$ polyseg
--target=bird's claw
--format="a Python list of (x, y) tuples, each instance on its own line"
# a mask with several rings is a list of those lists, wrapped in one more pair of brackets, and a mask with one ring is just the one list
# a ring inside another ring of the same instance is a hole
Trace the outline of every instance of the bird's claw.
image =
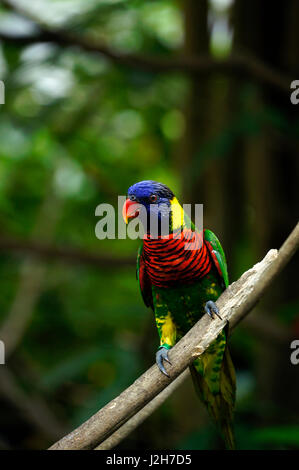
[(160, 347), (156, 354), (156, 362), (161, 372), (168, 377), (170, 377), (165, 368), (163, 364), (163, 361), (165, 361), (169, 363), (171, 366), (171, 363), (168, 357), (168, 349), (164, 347)]
[(220, 319), (222, 320), (222, 318), (219, 313), (219, 310), (216, 304), (212, 301), (207, 301), (205, 307), (205, 311), (213, 320), (214, 318), (214, 314)]

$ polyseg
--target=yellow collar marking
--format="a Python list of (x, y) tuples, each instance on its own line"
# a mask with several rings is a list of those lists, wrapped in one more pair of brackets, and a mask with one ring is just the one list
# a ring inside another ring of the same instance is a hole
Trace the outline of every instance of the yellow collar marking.
[(184, 212), (176, 197), (175, 197), (169, 202), (171, 203), (172, 217), (172, 226), (173, 230), (179, 229), (180, 228), (185, 225), (184, 222)]

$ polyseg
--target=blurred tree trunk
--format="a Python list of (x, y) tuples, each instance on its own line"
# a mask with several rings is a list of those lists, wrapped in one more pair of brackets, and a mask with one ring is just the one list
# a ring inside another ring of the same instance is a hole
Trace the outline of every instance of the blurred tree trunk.
[[(243, 195), (242, 169), (239, 149), (231, 153), (225, 151), (226, 144), (224, 141), (232, 138), (233, 132), (226, 124), (232, 121), (234, 111), (231, 105), (234, 95), (234, 87), (227, 76), (218, 73), (207, 77), (194, 76), (190, 81), (189, 98), (185, 109), (186, 129), (180, 157), (180, 165), (183, 182), (183, 198), (185, 202), (194, 204), (199, 203), (204, 203), (204, 227), (212, 229), (220, 239), (228, 256), (230, 269), (235, 263), (234, 259), (236, 242), (240, 239), (240, 233), (243, 229), (241, 222), (244, 216), (243, 203)], [(209, 55), (210, 34), (208, 24), (208, 1), (189, 0), (183, 3), (185, 20), (185, 55)], [(216, 139), (220, 140), (216, 146)], [(236, 275), (236, 270), (231, 270)]]
[[(195, 156), (202, 142), (204, 142), (206, 132), (209, 126), (206, 118), (209, 105), (209, 87), (208, 80), (194, 75), (190, 80), (190, 84), (189, 93), (185, 109), (185, 114), (186, 126), (179, 163), (182, 177), (184, 201), (188, 203), (201, 202), (203, 198), (203, 188), (194, 172), (194, 162)], [(196, 55), (207, 54), (209, 50), (208, 11), (208, 0), (185, 0), (182, 2), (185, 24), (185, 30), (184, 53), (186, 56), (191, 55)]]

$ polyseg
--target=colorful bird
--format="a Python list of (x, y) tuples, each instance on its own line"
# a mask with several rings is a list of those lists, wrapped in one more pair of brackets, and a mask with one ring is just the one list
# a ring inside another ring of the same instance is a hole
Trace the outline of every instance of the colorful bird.
[[(143, 241), (137, 256), (137, 276), (145, 305), (151, 307), (154, 313), (160, 340), (160, 346), (156, 354), (156, 362), (161, 372), (168, 376), (164, 363), (169, 361), (168, 352), (181, 337), (206, 313), (212, 318), (220, 315), (215, 302), (228, 285), (228, 276), (226, 260), (221, 244), (212, 231), (204, 229), (200, 233), (186, 214), (171, 190), (164, 184), (153, 181), (142, 181), (131, 186), (128, 191), (128, 197), (123, 208), (123, 216), (126, 223), (138, 216), (144, 227)], [(235, 372), (227, 344), (228, 328), (226, 327), (197, 360), (189, 367), (195, 388), (200, 398), (207, 408), (209, 413), (217, 425), (228, 449), (235, 448), (232, 428), (235, 397)]]

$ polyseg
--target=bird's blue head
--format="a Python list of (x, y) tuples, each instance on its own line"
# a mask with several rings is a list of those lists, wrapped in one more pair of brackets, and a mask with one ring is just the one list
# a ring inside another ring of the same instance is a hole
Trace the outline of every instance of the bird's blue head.
[[(175, 225), (181, 226), (182, 209), (174, 195), (174, 193), (165, 185), (161, 183), (149, 180), (136, 183), (128, 189), (128, 198), (125, 203), (123, 209), (123, 216), (126, 223), (130, 220), (139, 216), (144, 226), (146, 221), (146, 231), (148, 234), (151, 229), (151, 217), (156, 217), (160, 227), (162, 221), (166, 222), (164, 225), (168, 231), (176, 228)], [(178, 222), (178, 208), (180, 219)]]

